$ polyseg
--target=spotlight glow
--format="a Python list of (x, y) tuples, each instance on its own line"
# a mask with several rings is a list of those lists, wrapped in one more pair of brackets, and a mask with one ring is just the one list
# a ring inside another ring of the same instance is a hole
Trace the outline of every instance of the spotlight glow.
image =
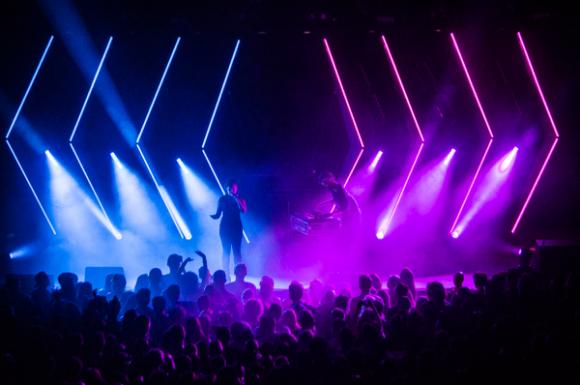
[(486, 214), (488, 218), (501, 211), (502, 199), (501, 188), (505, 185), (515, 162), (518, 149), (519, 148), (515, 147), (497, 161), (490, 167), (484, 178), (478, 186), (476, 195), (474, 193), (474, 201), (454, 230), (458, 235), (462, 234), (465, 229), (472, 221), (478, 213)]
[(350, 117), (360, 146), (357, 156), (355, 160), (348, 173), (343, 186), (346, 187), (356, 168), (361, 158), (364, 151), (365, 146), (358, 126), (351, 107), (345, 90), (338, 70), (330, 47), (328, 42), (326, 38), (322, 39), (328, 56), (344, 100)]
[(78, 203), (82, 207), (86, 207), (103, 226), (118, 240), (122, 239), (122, 235), (102, 210), (87, 196), (74, 179), (62, 165), (57, 160), (47, 149), (45, 153), (47, 157), (51, 175), (50, 179), (51, 193), (53, 199), (54, 207), (62, 208), (61, 219), (63, 225), (68, 226), (69, 231), (74, 232), (78, 236), (87, 237), (85, 218), (82, 211), (78, 207)]
[(460, 234), (458, 230), (456, 230), (451, 233), (452, 238), (456, 239), (458, 238)]
[(368, 171), (370, 172), (374, 172), (377, 166), (383, 155), (383, 151), (379, 150), (375, 156), (372, 162), (369, 167)]
[(135, 234), (139, 237), (144, 239), (157, 245), (168, 239), (168, 234), (163, 221), (155, 204), (154, 196), (158, 192), (150, 192), (148, 186), (139, 176), (139, 175), (122, 162), (116, 155), (112, 153), (112, 159), (115, 178), (115, 182), (120, 210), (120, 216), (123, 226), (128, 234)]
[(559, 133), (546, 99), (544, 95), (532, 62), (527, 50), (522, 34), (518, 31), (517, 35), (522, 53), (525, 58), (529, 71), (532, 77), (538, 93), (543, 104), (546, 113), (549, 119), (554, 135), (553, 141), (549, 151), (538, 173), (522, 207), (521, 208), (513, 225), (511, 231), (512, 235), (516, 230), (530, 202), (532, 197), (549, 162), (557, 145), (559, 138)]
[(504, 173), (511, 169), (515, 160), (516, 155), (518, 151), (518, 147), (514, 147), (510, 153), (508, 153), (500, 163), (498, 168), (499, 172)]
[(454, 148), (452, 148), (449, 153), (444, 160), (443, 164), (448, 166), (454, 156), (456, 152), (456, 149)]
[(492, 145), (494, 136), (483, 107), (481, 103), (465, 62), (459, 46), (453, 32), (450, 36), (457, 55), (477, 105), (489, 135), (489, 139), (483, 155), (480, 160), (477, 168), (462, 202), (462, 203), (451, 227), (450, 233), (453, 234), (455, 228), (462, 214), (467, 202), (471, 195), (474, 186), (477, 180)]
[(54, 38), (55, 37), (51, 35), (48, 42), (38, 63), (32, 77), (24, 94), (19, 105), (6, 134), (5, 139), (9, 139), (10, 135), (19, 116), (25, 102), (30, 92), (38, 74), (43, 64)]

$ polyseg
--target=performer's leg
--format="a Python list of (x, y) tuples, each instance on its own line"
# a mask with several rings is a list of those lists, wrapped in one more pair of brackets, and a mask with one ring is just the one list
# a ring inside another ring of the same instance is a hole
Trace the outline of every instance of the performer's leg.
[(229, 269), (230, 255), (230, 251), (232, 247), (231, 239), (224, 234), (220, 234), (221, 241), (222, 245), (222, 268), (225, 272), (227, 277), (229, 277)]
[(232, 245), (234, 257), (234, 261), (236, 266), (240, 263), (242, 262), (241, 250), (242, 238), (242, 232), (240, 232), (238, 236), (237, 234), (233, 240)]

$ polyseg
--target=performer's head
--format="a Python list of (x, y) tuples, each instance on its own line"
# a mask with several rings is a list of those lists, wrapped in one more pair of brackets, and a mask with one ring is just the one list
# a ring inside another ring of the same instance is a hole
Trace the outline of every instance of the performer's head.
[(336, 179), (332, 173), (327, 171), (328, 172), (323, 172), (319, 174), (319, 178), (318, 179), (320, 184), (325, 187), (329, 187), (328, 186), (336, 183)]
[(233, 179), (229, 179), (226, 185), (226, 191), (228, 195), (237, 195), (238, 193), (238, 183), (234, 180)]

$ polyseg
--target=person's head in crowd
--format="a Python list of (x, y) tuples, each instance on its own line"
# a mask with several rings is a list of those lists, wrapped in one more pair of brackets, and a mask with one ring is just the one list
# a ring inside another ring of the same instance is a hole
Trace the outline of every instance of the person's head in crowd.
[(254, 290), (250, 288), (244, 289), (241, 295), (241, 299), (242, 303), (246, 303), (250, 300), (254, 298)]
[(135, 296), (136, 297), (136, 301), (137, 307), (142, 309), (147, 308), (150, 302), (151, 293), (149, 289), (147, 288), (143, 288), (138, 291), (137, 292)]
[(458, 272), (454, 274), (454, 276), (453, 281), (455, 289), (458, 290), (463, 286), (464, 280), (464, 276), (463, 272)]
[(444, 307), (445, 295), (445, 289), (443, 285), (439, 282), (430, 282), (427, 286), (427, 296), (430, 301), (438, 308)]
[(334, 303), (334, 307), (341, 309), (345, 312), (348, 306), (349, 299), (346, 295), (342, 294), (336, 297)]
[(210, 281), (212, 276), (209, 270), (206, 266), (201, 266), (198, 270), (198, 276), (201, 285), (205, 285), (209, 284)]
[(287, 327), (293, 334), (299, 327), (296, 312), (292, 309), (286, 309), (282, 314), (281, 319), (280, 321), (282, 326)]
[(150, 286), (150, 282), (149, 275), (145, 274), (142, 274), (138, 276), (138, 277), (135, 284), (134, 291), (137, 292), (141, 289), (144, 288), (149, 288)]
[(43, 271), (42, 271), (35, 274), (34, 279), (34, 285), (35, 289), (45, 290), (49, 287), (50, 283), (49, 277), (47, 273)]
[(165, 290), (164, 294), (170, 307), (172, 307), (176, 306), (179, 301), (181, 293), (180, 287), (176, 284), (172, 284)]
[(58, 277), (58, 281), (61, 289), (61, 293), (62, 297), (66, 299), (73, 300), (76, 296), (76, 286), (78, 281), (78, 277), (74, 274), (69, 272), (64, 272), (66, 273), (61, 273)]
[(243, 319), (247, 322), (252, 326), (256, 326), (259, 320), (263, 313), (263, 308), (262, 304), (259, 300), (251, 299), (245, 303), (243, 313)]
[(299, 315), (298, 316), (298, 322), (302, 330), (314, 330), (315, 324), (315, 320), (311, 312), (310, 311), (305, 309), (305, 310), (300, 311)]
[(359, 276), (359, 278), (358, 283), (360, 291), (363, 296), (369, 293), (372, 286), (372, 282), (371, 278), (367, 275), (363, 274)]
[(161, 314), (165, 312), (166, 308), (166, 299), (162, 296), (157, 296), (152, 299), (152, 307), (155, 313), (157, 314)]
[(473, 279), (474, 285), (477, 291), (482, 292), (484, 291), (486, 286), (487, 286), (488, 279), (487, 274), (479, 272), (473, 275)]
[(115, 274), (113, 275), (112, 286), (112, 290), (114, 295), (120, 295), (124, 293), (125, 291), (127, 282), (125, 276), (122, 274)]
[(235, 266), (234, 273), (236, 282), (244, 282), (248, 272), (247, 273), (247, 268), (246, 264), (242, 263), (240, 263)]
[(199, 290), (199, 279), (196, 273), (192, 272), (193, 271), (189, 271), (184, 274), (181, 283), (182, 295), (185, 300), (191, 300), (198, 294)]
[(161, 269), (157, 268), (154, 268), (150, 270), (149, 274), (149, 278), (150, 286), (153, 287), (158, 287), (161, 285), (162, 279), (162, 273)]
[(225, 284), (227, 280), (225, 271), (223, 270), (218, 270), (214, 272), (213, 277), (213, 283), (215, 288), (219, 289), (223, 289), (225, 288)]
[(269, 316), (277, 322), (281, 318), (283, 310), (281, 305), (277, 303), (272, 303), (269, 307), (267, 311), (267, 315)]
[(167, 260), (167, 265), (170, 271), (170, 274), (178, 274), (183, 261), (183, 257), (181, 255), (177, 254), (170, 254)]
[(260, 296), (263, 298), (270, 298), (272, 295), (274, 291), (274, 281), (271, 277), (264, 275), (261, 279), (259, 285)]
[(400, 273), (400, 281), (406, 285), (413, 296), (415, 297), (416, 295), (415, 283), (414, 276), (413, 272), (408, 268), (403, 268)]
[(394, 292), (397, 286), (401, 280), (398, 276), (394, 275), (390, 275), (387, 281), (387, 287), (389, 290), (390, 291)]
[(289, 286), (289, 296), (290, 300), (294, 303), (298, 303), (301, 302), (304, 292), (304, 288), (302, 284), (300, 282), (296, 281), (292, 281), (290, 285)]
[(374, 273), (371, 273), (369, 276), (371, 280), (372, 284), (372, 288), (377, 292), (382, 289), (382, 283), (381, 279), (378, 274)]

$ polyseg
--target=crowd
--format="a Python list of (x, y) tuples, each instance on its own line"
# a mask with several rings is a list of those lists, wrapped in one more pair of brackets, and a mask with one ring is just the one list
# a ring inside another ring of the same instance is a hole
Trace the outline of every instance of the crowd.
[(529, 258), (523, 258), (519, 266), (489, 277), (481, 272), (473, 276), (475, 290), (465, 287), (463, 273), (454, 275), (454, 287), (446, 289), (439, 281), (429, 283), (423, 296), (416, 291), (412, 270), (406, 269), (383, 280), (377, 273), (360, 275), (356, 293), (339, 292), (317, 280), (312, 281), (306, 290), (300, 282), (292, 282), (282, 296), (274, 288), (274, 279), (264, 275), (257, 287), (246, 281), (247, 269), (243, 263), (235, 267), (235, 280), (229, 283), (223, 270), (210, 273), (206, 264), (196, 273), (187, 270), (181, 255), (171, 255), (168, 259), (169, 274), (164, 275), (158, 267), (139, 277), (133, 291), (127, 291), (125, 276), (118, 274), (109, 276), (103, 290), (94, 290), (90, 282), (79, 282), (76, 274), (64, 272), (58, 276), (58, 289), (51, 290), (48, 274), (41, 272), (35, 275), (35, 287), (31, 293), (23, 293), (15, 276), (7, 275), (0, 293), (0, 383), (5, 384), (68, 384), (73, 385), (140, 384), (397, 384), (444, 383), (448, 384), (535, 383), (579, 383), (580, 287), (575, 272), (548, 277), (530, 267)]

